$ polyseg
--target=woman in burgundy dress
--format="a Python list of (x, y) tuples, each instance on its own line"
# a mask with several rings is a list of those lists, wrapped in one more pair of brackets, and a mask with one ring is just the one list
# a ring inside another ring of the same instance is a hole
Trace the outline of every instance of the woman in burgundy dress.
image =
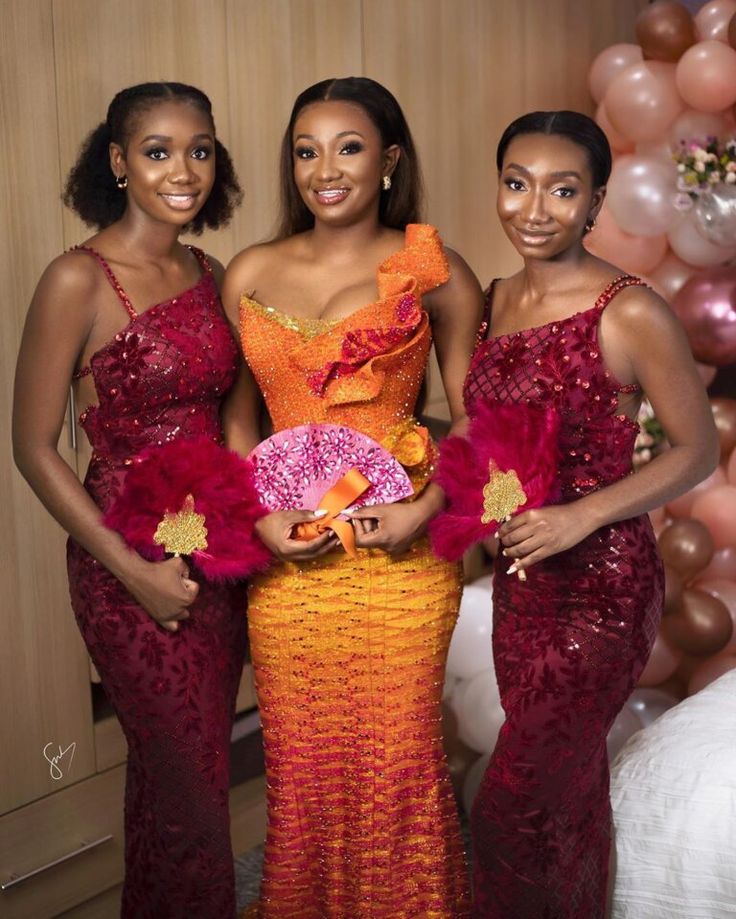
[[(200, 90), (174, 82), (134, 85), (114, 96), (106, 120), (88, 137), (67, 183), (65, 202), (99, 233), (51, 263), (40, 280), (28, 314), (17, 370), (13, 440), (18, 466), (47, 508), (69, 533), (68, 566), (72, 604), (83, 638), (126, 734), (129, 749), (125, 807), (126, 867), (122, 914), (127, 919), (219, 919), (236, 915), (228, 813), (229, 739), (245, 644), (243, 601), (226, 588), (194, 583), (182, 558), (152, 563), (126, 548), (122, 538), (102, 524), (102, 516), (121, 489), (130, 460), (148, 446), (185, 438), (221, 439), (220, 404), (236, 373), (236, 349), (223, 314), (217, 288), (222, 266), (178, 242), (180, 232), (225, 224), (241, 195), (228, 153), (216, 137), (209, 99)], [(56, 450), (72, 379), (84, 410), (80, 419), (94, 449), (84, 487)]]
[[(560, 499), (547, 506), (521, 513), (499, 529), (502, 551), (495, 564), (493, 650), (501, 698), (507, 718), (472, 810), (476, 918), (494, 919), (599, 919), (604, 916), (611, 830), (606, 734), (637, 680), (649, 654), (661, 612), (664, 577), (647, 511), (672, 499), (708, 475), (717, 462), (717, 440), (709, 406), (683, 332), (665, 303), (640, 281), (587, 253), (582, 242), (602, 204), (612, 159), (605, 136), (589, 117), (569, 112), (527, 114), (510, 125), (500, 141), (497, 158), (499, 172), (498, 213), (505, 231), (525, 263), (517, 275), (495, 282), (489, 294), (489, 319), (466, 381), (466, 403), (470, 416), (481, 401), (556, 407), (561, 417)], [(646, 392), (672, 446), (634, 475), (630, 475), (638, 407)]]

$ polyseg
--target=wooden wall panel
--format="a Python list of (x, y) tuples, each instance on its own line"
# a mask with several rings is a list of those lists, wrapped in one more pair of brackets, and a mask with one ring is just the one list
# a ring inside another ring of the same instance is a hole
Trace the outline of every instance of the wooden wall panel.
[[(13, 467), (10, 446), (10, 407), (14, 367), (26, 310), (36, 283), (46, 264), (62, 250), (62, 234), (51, 12), (49, 0), (26, 0), (4, 6), (0, 45), (0, 124), (4, 153), (0, 161), (0, 194), (3, 204), (0, 220), (0, 261), (4, 303), (0, 331), (0, 371), (4, 396), (0, 405), (0, 433), (2, 472), (0, 476), (0, 531), (2, 535), (2, 562), (0, 569), (0, 696), (2, 700), (2, 735), (0, 739), (0, 814), (93, 773), (94, 767), (86, 656), (69, 606), (64, 557), (64, 536)], [(76, 742), (73, 762), (58, 782), (53, 779), (42, 751), (47, 743), (64, 748)], [(62, 453), (73, 465), (74, 457), (62, 436)]]
[(278, 205), (278, 164), (281, 139), (296, 96), (310, 85), (330, 77), (362, 74), (361, 0), (227, 0), (230, 91), (230, 118), (233, 129), (233, 145), (245, 194), (244, 203), (235, 221), (237, 249), (270, 236), (275, 224)]

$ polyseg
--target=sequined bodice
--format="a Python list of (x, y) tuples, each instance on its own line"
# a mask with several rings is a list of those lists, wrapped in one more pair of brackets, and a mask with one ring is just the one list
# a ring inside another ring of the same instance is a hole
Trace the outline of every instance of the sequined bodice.
[(623, 276), (610, 283), (592, 307), (563, 320), (482, 341), (475, 354), (465, 384), (465, 404), (470, 415), (477, 399), (489, 399), (504, 403), (523, 402), (556, 407), (561, 414), (561, 441), (560, 482), (563, 499), (571, 500), (621, 478), (631, 472), (631, 459), (639, 425), (617, 411), (620, 393), (638, 391), (638, 386), (622, 386), (605, 367), (597, 338), (598, 324), (603, 309), (618, 292), (628, 286), (643, 284), (638, 278)]
[(264, 396), (275, 430), (312, 422), (344, 423), (380, 441), (389, 429), (412, 416), (426, 368), (432, 332), (421, 302), (421, 295), (448, 279), (447, 263), (436, 229), (423, 225), (410, 225), (406, 231), (405, 247), (385, 260), (377, 271), (379, 299), (341, 320), (305, 320), (268, 307), (244, 295), (240, 304), (240, 330), (244, 353)]
[(204, 273), (196, 284), (179, 295), (136, 314), (108, 266), (98, 254), (87, 249), (101, 264), (131, 318), (129, 324), (91, 357), (88, 371), (93, 377), (99, 404), (86, 408), (79, 420), (92, 444), (93, 456), (87, 483), (95, 482), (94, 492), (99, 504), (105, 505), (109, 496), (100, 468), (120, 469), (145, 447), (181, 437), (207, 436), (217, 440), (221, 439), (220, 406), (222, 397), (231, 385), (235, 374), (237, 349), (224, 316), (215, 281), (203, 255), (195, 249)]

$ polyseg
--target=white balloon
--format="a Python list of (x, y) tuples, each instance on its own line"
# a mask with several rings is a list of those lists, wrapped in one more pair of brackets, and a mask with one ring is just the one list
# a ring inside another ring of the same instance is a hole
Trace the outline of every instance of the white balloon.
[(491, 642), (492, 624), (492, 601), (491, 588), (492, 578), (488, 576), (466, 586), (463, 593), (458, 618), (449, 648), (446, 669), (448, 674), (467, 680), (482, 671), (493, 671)]
[(639, 718), (628, 706), (624, 706), (615, 719), (607, 737), (607, 749), (609, 761), (612, 762), (618, 753), (631, 736), (642, 728), (642, 723)]
[(678, 704), (677, 698), (663, 690), (651, 687), (642, 687), (634, 690), (627, 703), (628, 708), (633, 711), (645, 728), (658, 718), (663, 713)]
[(614, 164), (607, 187), (607, 205), (620, 228), (625, 232), (637, 236), (653, 236), (665, 233), (680, 220), (681, 214), (674, 207), (676, 192), (677, 171), (675, 163), (658, 157), (647, 157), (635, 155), (626, 155), (618, 158)]
[(505, 714), (501, 706), (494, 672), (484, 670), (465, 683), (460, 692), (453, 696), (452, 706), (458, 720), (458, 736), (467, 746), (481, 753), (491, 752), (495, 746), (499, 731), (505, 720)]
[(489, 762), (491, 754), (484, 754), (469, 768), (464, 781), (462, 797), (463, 797), (463, 804), (466, 814), (469, 815), (476, 796)]
[(446, 672), (441, 699), (442, 701), (446, 701), (451, 704), (451, 700), (453, 695), (460, 683), (460, 680), (456, 677)]
[(701, 267), (709, 267), (723, 264), (731, 259), (736, 253), (736, 247), (726, 247), (718, 246), (706, 239), (698, 229), (697, 220), (694, 214), (691, 210), (668, 234), (668, 239), (673, 252), (683, 261), (690, 265)]

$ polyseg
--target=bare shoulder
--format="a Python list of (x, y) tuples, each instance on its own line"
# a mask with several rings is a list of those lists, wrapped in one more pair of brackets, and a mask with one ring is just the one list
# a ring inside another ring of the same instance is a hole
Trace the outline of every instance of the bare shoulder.
[(80, 310), (90, 306), (104, 278), (96, 260), (83, 251), (71, 250), (54, 259), (47, 267), (40, 278), (33, 301), (42, 300), (51, 309), (67, 309), (71, 303)]
[(228, 265), (226, 275), (228, 286), (234, 284), (240, 287), (241, 292), (257, 288), (259, 277), (270, 274), (282, 264), (285, 259), (292, 259), (298, 255), (299, 249), (299, 236), (278, 240), (271, 241), (250, 246), (235, 255)]
[(224, 280), (225, 269), (221, 262), (213, 256), (209, 254), (206, 254), (206, 260), (209, 265), (215, 280), (218, 289), (222, 289), (222, 285)]
[(678, 319), (666, 302), (650, 287), (639, 285), (633, 285), (620, 291), (608, 304), (601, 318), (601, 323), (627, 336), (651, 336), (680, 325)]

